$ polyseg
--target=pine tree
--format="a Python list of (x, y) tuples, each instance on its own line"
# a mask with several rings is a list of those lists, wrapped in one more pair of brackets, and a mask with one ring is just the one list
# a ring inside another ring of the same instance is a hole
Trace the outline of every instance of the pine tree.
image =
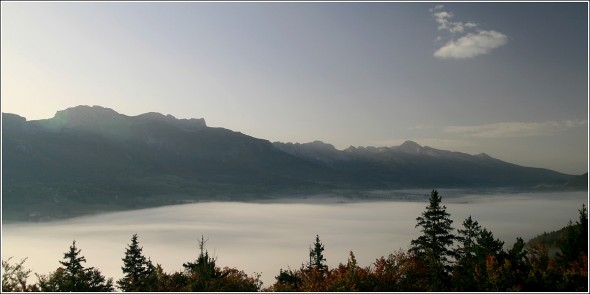
[(458, 229), (457, 232), (458, 234), (456, 238), (459, 244), (459, 246), (456, 251), (458, 256), (457, 256), (459, 260), (464, 259), (468, 259), (472, 258), (475, 254), (476, 243), (476, 239), (479, 235), (481, 231), (481, 227), (478, 222), (473, 220), (470, 215), (463, 223), (464, 229)]
[(587, 274), (588, 264), (588, 219), (587, 208), (584, 203), (579, 211), (579, 218), (574, 225), (570, 220), (566, 230), (566, 236), (560, 243), (560, 248), (562, 252), (557, 258), (559, 266), (564, 273), (562, 279), (564, 279), (565, 284), (561, 290), (570, 291), (579, 291), (588, 292), (588, 278)]
[(151, 261), (144, 256), (142, 252), (142, 249), (139, 245), (137, 234), (134, 234), (131, 240), (131, 244), (128, 244), (123, 260), (123, 264), (122, 270), (125, 276), (116, 282), (122, 291), (128, 292), (131, 291), (137, 292), (138, 291), (142, 292), (150, 290), (147, 282), (148, 278), (154, 271), (154, 266)]
[(316, 239), (313, 245), (313, 247), (310, 247), (309, 254), (310, 259), (309, 264), (309, 269), (313, 268), (322, 271), (328, 267), (324, 263), (326, 260), (323, 255), (324, 247), (319, 238), (319, 235), (316, 235)]
[(211, 258), (204, 246), (207, 240), (201, 235), (201, 239), (198, 243), (200, 253), (195, 262), (191, 262), (183, 263), (183, 266), (190, 277), (189, 287), (191, 291), (214, 291), (213, 287), (216, 280), (221, 277), (221, 274), (215, 263), (216, 262), (215, 258)]
[(207, 251), (204, 246), (207, 240), (204, 240), (203, 235), (201, 239), (198, 243), (200, 253), (195, 262), (188, 262), (183, 264), (183, 267), (190, 272), (197, 272), (203, 275), (208, 277), (212, 276), (215, 268), (215, 259), (210, 257)]
[(494, 237), (493, 233), (485, 228), (483, 228), (476, 240), (477, 244), (475, 249), (476, 255), (476, 278), (478, 286), (477, 291), (500, 291), (499, 288), (498, 277), (494, 277), (495, 272), (492, 272), (492, 269), (495, 270), (500, 266), (504, 264), (506, 254), (503, 249), (504, 242)]
[(507, 258), (509, 263), (512, 270), (513, 286), (512, 290), (518, 291), (522, 291), (525, 285), (526, 279), (530, 272), (529, 263), (527, 256), (526, 244), (521, 237), (517, 237), (516, 241), (511, 249), (507, 250)]
[(495, 239), (493, 233), (485, 228), (484, 227), (477, 238), (476, 254), (479, 258), (484, 259), (488, 256), (500, 256), (504, 255), (503, 246), (504, 242), (499, 239)]
[(584, 203), (579, 211), (579, 218), (575, 224), (570, 221), (568, 224), (566, 232), (566, 237), (560, 243), (561, 252), (560, 257), (562, 263), (567, 264), (570, 262), (578, 260), (582, 252), (586, 257), (588, 254), (588, 217), (586, 205)]
[(477, 242), (477, 238), (481, 232), (481, 226), (469, 216), (463, 223), (463, 229), (457, 229), (458, 234), (456, 238), (459, 244), (458, 248), (456, 250), (457, 263), (454, 269), (453, 277), (455, 288), (459, 291), (473, 291), (477, 288), (477, 283), (474, 278), (474, 274), (476, 262), (475, 258)]
[(81, 250), (77, 249), (75, 239), (68, 252), (64, 253), (64, 260), (59, 262), (64, 266), (59, 268), (48, 276), (38, 276), (40, 290), (46, 292), (108, 292), (113, 291), (112, 278), (106, 279), (99, 270), (93, 267), (88, 268), (84, 268), (82, 263), (87, 261), (84, 256), (80, 256)]
[(70, 251), (64, 253), (64, 260), (59, 262), (64, 266), (67, 279), (67, 287), (71, 287), (72, 291), (81, 291), (82, 288), (81, 283), (84, 281), (80, 278), (83, 272), (82, 262), (86, 262), (85, 256), (78, 256), (82, 251), (75, 246), (76, 241), (74, 240), (72, 245), (70, 247)]
[(449, 248), (453, 243), (455, 237), (452, 233), (453, 228), (451, 227), (452, 221), (450, 218), (450, 214), (446, 212), (446, 206), (440, 205), (442, 199), (436, 190), (432, 190), (429, 202), (430, 202), (422, 216), (418, 217), (416, 227), (420, 227), (423, 234), (416, 239), (411, 241), (411, 246), (410, 251), (418, 256), (421, 256), (427, 264), (430, 276), (430, 291), (443, 291), (448, 281), (448, 271), (450, 268), (449, 257), (453, 256), (453, 251)]

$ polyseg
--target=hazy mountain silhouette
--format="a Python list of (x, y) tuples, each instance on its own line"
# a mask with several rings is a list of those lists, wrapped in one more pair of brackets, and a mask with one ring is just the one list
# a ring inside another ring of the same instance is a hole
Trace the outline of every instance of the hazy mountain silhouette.
[(356, 175), (358, 179), (363, 178), (375, 185), (386, 187), (392, 185), (414, 187), (424, 187), (429, 185), (439, 187), (532, 187), (549, 183), (561, 182), (573, 176), (567, 175), (546, 169), (525, 167), (495, 159), (484, 153), (474, 155), (437, 149), (420, 145), (412, 141), (406, 141), (402, 145), (394, 147), (350, 147), (344, 150), (337, 150), (331, 145), (317, 141), (312, 143), (298, 144), (274, 142), (276, 147), (295, 156), (325, 165), (337, 170)]
[(136, 116), (127, 116), (99, 106), (78, 106), (57, 112), (52, 119), (31, 121), (14, 114), (2, 113), (3, 174), (3, 218), (24, 220), (33, 218), (62, 217), (107, 210), (117, 210), (213, 199), (232, 199), (237, 200), (258, 199), (280, 194), (307, 194), (338, 190), (360, 190), (419, 187), (428, 188), (455, 187), (532, 187), (549, 183), (557, 183), (567, 188), (564, 183), (572, 180), (572, 176), (545, 169), (523, 167), (498, 160), (484, 154), (476, 155), (439, 150), (408, 141), (397, 147), (363, 147), (338, 150), (333, 146), (318, 141), (306, 144), (274, 143), (222, 128), (208, 127), (203, 119), (178, 119), (157, 113), (148, 113)]

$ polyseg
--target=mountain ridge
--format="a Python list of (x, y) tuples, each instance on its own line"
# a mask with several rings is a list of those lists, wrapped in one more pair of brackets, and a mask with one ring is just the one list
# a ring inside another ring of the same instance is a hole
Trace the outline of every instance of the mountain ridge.
[(227, 129), (207, 126), (204, 119), (180, 119), (154, 112), (131, 116), (120, 114), (111, 109), (98, 106), (79, 106), (56, 112), (54, 118), (28, 121), (17, 114), (2, 113), (2, 131), (3, 163), (2, 185), (3, 218), (19, 220), (30, 220), (32, 214), (37, 218), (59, 218), (100, 211), (119, 210), (209, 200), (244, 200), (270, 198), (280, 195), (330, 193), (337, 191), (366, 191), (379, 189), (493, 187), (580, 189), (584, 179), (546, 169), (523, 167), (480, 154), (476, 155), (425, 147), (409, 140), (399, 146), (387, 147), (350, 147), (340, 151), (332, 145), (318, 141), (303, 144), (271, 142)]

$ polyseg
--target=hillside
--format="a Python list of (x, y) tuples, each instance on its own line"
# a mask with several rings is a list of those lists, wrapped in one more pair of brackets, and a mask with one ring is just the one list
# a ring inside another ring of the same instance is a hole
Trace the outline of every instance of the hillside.
[(542, 244), (547, 249), (549, 256), (554, 257), (558, 251), (560, 252), (559, 248), (560, 244), (567, 236), (567, 227), (562, 228), (556, 231), (552, 231), (548, 233), (546, 232), (531, 239), (526, 243), (530, 246), (537, 244)]
[(484, 154), (474, 155), (425, 147), (410, 141), (396, 147), (353, 147), (340, 151), (328, 144), (316, 142), (306, 144), (274, 143), (222, 128), (208, 127), (204, 119), (178, 119), (157, 113), (148, 113), (136, 116), (127, 116), (99, 106), (79, 106), (57, 112), (53, 118), (29, 121), (15, 114), (2, 113), (2, 144), (3, 150), (2, 199), (4, 220), (40, 220), (66, 217), (102, 211), (129, 209), (207, 200), (245, 200), (266, 198), (288, 194), (310, 194), (340, 190), (362, 191), (375, 189), (469, 187), (501, 187), (530, 188), (548, 183), (563, 183), (572, 180), (572, 176), (545, 169), (523, 167), (492, 158)]

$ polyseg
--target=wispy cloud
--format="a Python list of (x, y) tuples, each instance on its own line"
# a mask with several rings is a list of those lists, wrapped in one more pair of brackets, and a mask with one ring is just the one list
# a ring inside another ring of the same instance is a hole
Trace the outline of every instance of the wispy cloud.
[[(437, 5), (429, 10), (434, 18), (438, 25), (438, 30), (446, 31), (452, 34), (451, 39), (444, 45), (434, 52), (434, 56), (438, 58), (445, 59), (449, 58), (458, 59), (472, 58), (481, 55), (489, 53), (492, 49), (497, 48), (506, 44), (508, 39), (505, 34), (492, 30), (480, 30), (478, 24), (471, 21), (467, 22), (453, 21), (454, 13), (444, 10), (444, 5)], [(437, 36), (436, 41), (442, 40), (442, 36)], [(466, 31), (475, 29), (475, 33)], [(464, 34), (458, 38), (457, 34)]]
[(570, 128), (587, 125), (588, 121), (586, 120), (564, 120), (560, 121), (532, 122), (505, 122), (490, 124), (471, 126), (450, 126), (443, 129), (443, 132), (455, 134), (466, 137), (481, 138), (504, 138), (525, 137), (549, 135), (558, 131), (562, 131)]
[(434, 7), (428, 10), (431, 12), (432, 12), (443, 9), (444, 7), (445, 6), (438, 4), (440, 5), (437, 5)]
[[(438, 27), (439, 30), (446, 30), (452, 33), (459, 33), (463, 32), (467, 28), (474, 28), (478, 26), (475, 22), (468, 22), (464, 23), (459, 21), (460, 22), (451, 21), (451, 18), (453, 18), (453, 13), (445, 11), (432, 12), (434, 17), (439, 26)], [(442, 9), (442, 5), (439, 5), (440, 9)]]

